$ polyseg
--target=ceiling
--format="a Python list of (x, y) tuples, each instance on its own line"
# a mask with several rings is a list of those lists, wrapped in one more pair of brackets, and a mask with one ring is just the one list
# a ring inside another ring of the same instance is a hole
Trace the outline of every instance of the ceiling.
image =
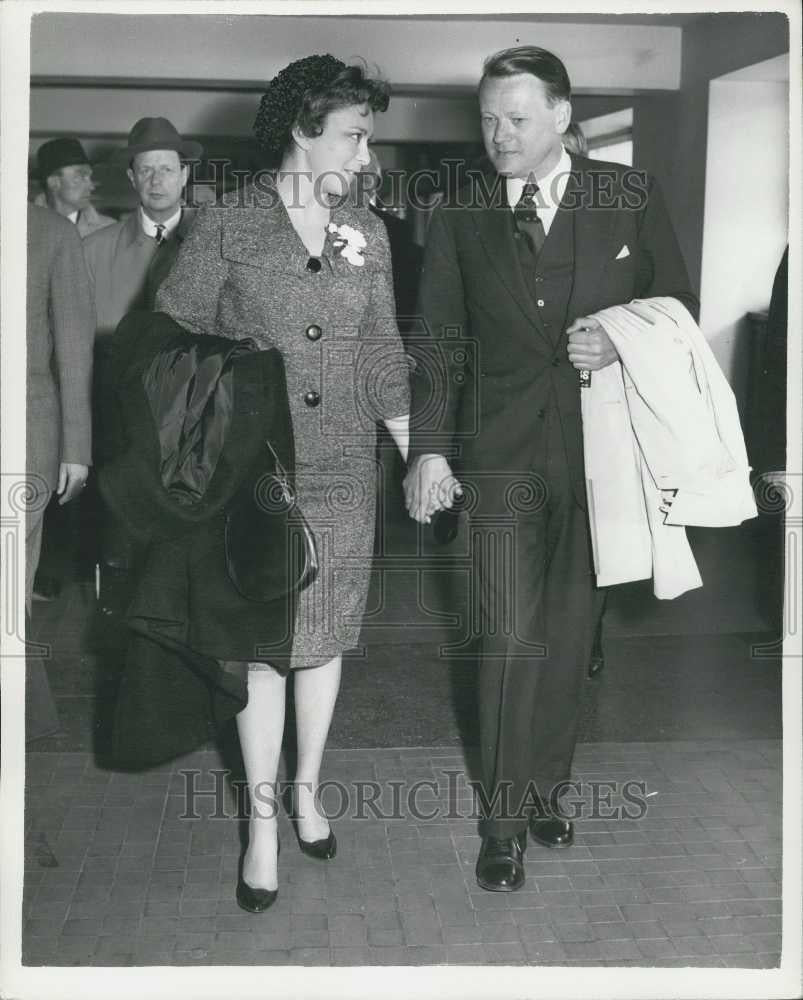
[[(574, 14), (524, 13), (501, 14), (488, 12), (483, 15), (406, 15), (420, 20), (482, 21), (492, 17), (494, 21), (530, 21), (542, 23), (590, 23), (616, 25), (648, 25), (672, 27), (685, 27), (701, 19), (713, 16), (712, 13), (698, 12), (694, 13), (642, 14), (593, 14), (580, 11)], [(657, 8), (666, 4), (652, 3)]]

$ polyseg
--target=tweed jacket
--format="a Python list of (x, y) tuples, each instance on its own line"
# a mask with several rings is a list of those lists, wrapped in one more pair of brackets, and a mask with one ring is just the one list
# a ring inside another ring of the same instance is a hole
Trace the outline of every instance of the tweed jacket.
[(571, 284), (564, 322), (547, 328), (542, 313), (546, 303), (533, 292), (546, 277), (525, 275), (516, 247), (514, 219), (495, 176), (486, 177), (486, 195), (479, 199), (477, 187), (459, 192), (459, 200), (448, 199), (433, 212), (423, 268), (418, 310), (429, 332), (417, 345), (424, 357), (413, 372), (411, 458), (427, 452), (445, 454), (457, 469), (499, 478), (499, 500), (504, 503), (505, 483), (533, 468), (548, 422), (558, 420), (577, 503), (586, 506), (578, 375), (568, 359), (566, 328), (574, 319), (637, 297), (674, 296), (696, 315), (697, 304), (658, 184), (649, 175), (613, 163), (572, 156), (572, 170), (553, 227), (568, 213), (574, 264), (568, 274), (545, 275)]
[(97, 335), (102, 338), (112, 333), (128, 311), (152, 308), (156, 290), (174, 263), (182, 243), (192, 226), (194, 215), (193, 210), (183, 210), (181, 220), (177, 228), (160, 246), (142, 230), (139, 209), (124, 219), (97, 231), (85, 239), (85, 255), (94, 293), (97, 318)]
[[(201, 211), (173, 271), (157, 293), (156, 306), (190, 331), (237, 338), (251, 337), (264, 347), (276, 346), (284, 353), (295, 432), (310, 435), (309, 448), (322, 451), (317, 429), (319, 412), (303, 402), (306, 392), (318, 391), (326, 418), (338, 422), (347, 414), (356, 423), (351, 436), (359, 438), (379, 419), (401, 416), (408, 412), (407, 369), (396, 326), (390, 251), (385, 227), (368, 209), (347, 204), (332, 210), (332, 225), (346, 225), (363, 233), (367, 240), (364, 266), (353, 265), (334, 246), (337, 236), (329, 232), (321, 258), (321, 272), (308, 269), (310, 255), (295, 232), (275, 189), (250, 190), (240, 199), (247, 207), (214, 206)], [(342, 384), (343, 360), (338, 361), (341, 345), (351, 350), (359, 336), (364, 338), (355, 386)], [(325, 282), (326, 297), (316, 294)]]
[[(364, 207), (346, 203), (332, 209), (329, 231), (320, 257), (311, 259), (271, 181), (262, 179), (260, 186), (241, 192), (237, 206), (220, 205), (201, 210), (176, 263), (157, 296), (156, 305), (191, 332), (254, 340), (262, 349), (278, 348), (284, 361), (295, 445), (297, 501), (318, 539), (322, 562), (318, 579), (304, 593), (304, 611), (297, 624), (292, 666), (316, 666), (357, 644), (370, 579), (376, 498), (376, 421), (404, 415), (409, 411), (407, 364), (396, 324), (389, 242), (383, 223)], [(365, 238), (364, 253), (353, 254), (338, 244), (341, 226), (353, 242)]]
[(55, 489), (59, 463), (66, 462), (89, 465), (91, 461), (91, 424), (90, 397), (94, 319), (90, 289), (80, 238), (73, 224), (55, 212), (28, 204), (27, 338), (27, 464), (30, 471), (42, 476)]
[[(98, 230), (115, 224), (116, 220), (113, 217), (101, 214), (91, 203), (88, 208), (80, 211), (75, 224), (82, 239)], [(39, 193), (33, 200), (33, 204), (47, 208), (47, 200), (44, 193)]]

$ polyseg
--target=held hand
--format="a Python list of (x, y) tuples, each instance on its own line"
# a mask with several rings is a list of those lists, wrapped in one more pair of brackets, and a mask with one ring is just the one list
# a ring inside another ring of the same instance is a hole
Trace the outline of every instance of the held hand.
[(75, 463), (65, 463), (60, 464), (57, 492), (60, 497), (58, 505), (63, 505), (76, 497), (86, 485), (89, 471), (88, 466)]
[(592, 317), (579, 317), (568, 328), (568, 354), (570, 362), (579, 370), (597, 371), (618, 360), (619, 355), (601, 324)]
[(404, 480), (404, 487), (406, 507), (411, 517), (421, 523), (430, 523), (433, 514), (440, 510), (452, 507), (455, 498), (462, 495), (462, 489), (458, 480), (454, 476), (446, 459), (442, 455), (428, 454), (417, 457), (412, 463)]

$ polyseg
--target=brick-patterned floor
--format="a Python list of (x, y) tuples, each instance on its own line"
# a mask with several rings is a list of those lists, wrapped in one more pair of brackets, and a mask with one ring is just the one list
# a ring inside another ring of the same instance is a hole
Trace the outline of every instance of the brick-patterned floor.
[[(187, 768), (200, 769), (196, 787), (211, 788), (219, 756), (205, 751), (140, 776), (99, 770), (90, 754), (28, 753), (23, 960), (28, 965), (270, 964), (339, 965), (483, 964), (773, 967), (780, 959), (780, 742), (769, 740), (580, 744), (574, 763), (584, 809), (591, 807), (594, 782), (645, 782), (648, 808), (642, 818), (581, 818), (573, 849), (556, 852), (528, 844), (524, 890), (511, 894), (482, 892), (473, 879), (478, 842), (463, 754), (453, 748), (333, 750), (326, 755), (325, 777), (343, 782), (349, 794), (348, 814), (333, 822), (339, 841), (338, 859), (326, 864), (301, 856), (287, 816), (281, 815), (280, 895), (270, 912), (253, 916), (240, 911), (233, 900), (242, 824), (212, 817), (211, 796), (198, 802), (199, 818), (183, 818)], [(369, 797), (376, 786), (382, 793), (365, 819), (355, 817), (357, 789)], [(331, 787), (325, 800), (330, 810), (341, 805), (341, 796)], [(394, 793), (401, 803), (398, 818), (390, 818)]]

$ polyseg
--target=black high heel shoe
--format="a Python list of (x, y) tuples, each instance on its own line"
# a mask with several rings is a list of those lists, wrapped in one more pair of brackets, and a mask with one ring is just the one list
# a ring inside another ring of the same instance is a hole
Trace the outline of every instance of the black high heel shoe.
[(307, 856), (320, 860), (331, 860), (336, 856), (337, 848), (336, 838), (331, 828), (327, 837), (312, 841), (306, 841), (301, 838), (298, 822), (298, 818), (295, 805), (295, 796), (291, 791), (290, 800), (293, 823), (300, 849)]
[[(252, 913), (260, 913), (269, 909), (276, 901), (278, 894), (278, 889), (272, 890), (256, 888), (249, 885), (243, 878), (244, 852), (240, 858), (236, 891), (236, 902), (242, 909)], [(280, 843), (277, 839), (277, 859), (280, 852)]]
[(337, 846), (336, 838), (331, 828), (328, 837), (313, 841), (306, 841), (301, 838), (296, 822), (296, 831), (299, 845), (302, 852), (308, 856), (321, 860), (331, 860), (336, 856)]

